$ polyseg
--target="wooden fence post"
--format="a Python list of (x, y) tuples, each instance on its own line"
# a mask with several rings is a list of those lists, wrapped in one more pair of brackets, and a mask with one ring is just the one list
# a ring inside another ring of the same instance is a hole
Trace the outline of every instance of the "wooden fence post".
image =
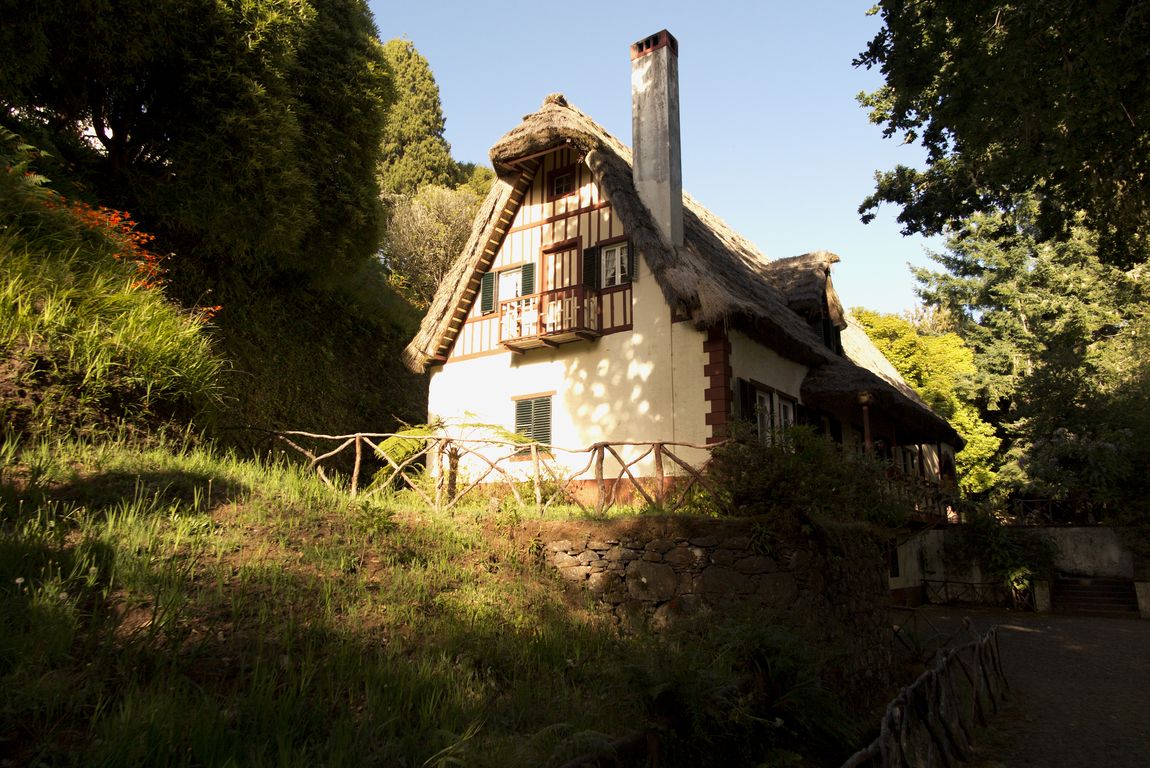
[(459, 457), (459, 451), (448, 440), (445, 444), (448, 457), (448, 473), (446, 489), (446, 493), (449, 505), (454, 502), (457, 491), (457, 481)]
[(605, 448), (604, 444), (600, 443), (594, 446), (596, 451), (595, 462), (595, 474), (597, 486), (597, 491), (596, 514), (602, 514), (606, 498), (604, 472), (604, 466)]
[(665, 485), (663, 461), (663, 445), (660, 441), (653, 445), (656, 480), (655, 498), (660, 506), (664, 503), (664, 493)]
[(358, 488), (358, 484), (362, 460), (362, 437), (358, 432), (355, 436), (355, 458), (353, 471), (351, 479), (351, 483), (350, 494), (353, 499), (357, 496)]
[(531, 453), (533, 469), (533, 486), (536, 509), (537, 513), (541, 518), (543, 513), (542, 503), (539, 453), (538, 444), (533, 442), (531, 446)]

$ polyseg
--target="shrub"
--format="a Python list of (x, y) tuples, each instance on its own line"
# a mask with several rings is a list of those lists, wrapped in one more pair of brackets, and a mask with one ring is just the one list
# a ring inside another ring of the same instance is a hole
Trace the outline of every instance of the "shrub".
[(864, 521), (890, 527), (900, 525), (913, 510), (912, 503), (892, 492), (884, 464), (875, 458), (846, 449), (806, 426), (796, 426), (774, 433), (766, 443), (740, 434), (716, 449), (706, 470), (715, 485), (728, 495), (728, 504), (719, 512), (742, 516), (766, 515), (791, 516), (800, 513), (807, 518), (852, 521)]

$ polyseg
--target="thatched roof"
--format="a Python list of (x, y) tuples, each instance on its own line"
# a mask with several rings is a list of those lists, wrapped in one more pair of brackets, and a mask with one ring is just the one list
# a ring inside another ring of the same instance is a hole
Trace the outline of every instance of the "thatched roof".
[(684, 195), (684, 246), (677, 249), (667, 243), (641, 200), (632, 179), (630, 150), (584, 113), (568, 104), (561, 95), (550, 95), (541, 107), (496, 143), (489, 154), (499, 179), (477, 218), (470, 241), (432, 303), (421, 329), (404, 353), (404, 362), (418, 372), (447, 353), (455, 338), (453, 327), (469, 311), (481, 273), (489, 267), (503, 233), (497, 231), (501, 218), (509, 221), (515, 215), (513, 209), (500, 216), (518, 182), (534, 168), (540, 154), (566, 145), (582, 153), (593, 177), (623, 224), (636, 251), (646, 260), (669, 305), (690, 316), (700, 329), (726, 321), (801, 363), (816, 365), (834, 358), (805, 322), (788, 309), (783, 295), (772, 286), (767, 274), (769, 260), (750, 243), (688, 195)]
[(877, 349), (861, 326), (847, 313), (845, 327), (840, 334), (845, 358), (834, 365), (822, 366), (809, 372), (801, 386), (804, 403), (833, 413), (856, 414), (864, 400), (872, 404), (897, 426), (900, 443), (946, 442), (958, 449), (965, 443), (950, 424), (936, 414), (906, 382), (885, 356)]
[(842, 329), (847, 325), (846, 315), (831, 282), (831, 266), (842, 261), (838, 255), (828, 251), (822, 250), (803, 255), (773, 260), (768, 266), (768, 274), (773, 284), (783, 293), (790, 308), (806, 319), (829, 317), (837, 328)]
[[(445, 359), (477, 293), (482, 274), (489, 268), (544, 153), (567, 145), (582, 155), (595, 181), (621, 221), (637, 253), (645, 260), (670, 307), (688, 315), (700, 330), (722, 323), (741, 330), (782, 354), (825, 374), (827, 382), (844, 380), (847, 373), (866, 389), (883, 391), (891, 402), (904, 399), (902, 393), (871, 372), (858, 368), (829, 350), (804, 319), (792, 309), (779, 284), (789, 287), (799, 302), (832, 297), (832, 312), (842, 317), (842, 308), (829, 282), (829, 268), (839, 258), (825, 251), (772, 263), (753, 245), (692, 198), (684, 193), (684, 246), (676, 248), (666, 242), (633, 184), (630, 150), (584, 113), (567, 103), (563, 96), (555, 93), (494, 145), (489, 154), (498, 178), (478, 214), (468, 244), (439, 289), (418, 332), (403, 354), (404, 362), (416, 372)], [(930, 421), (942, 421), (927, 409)], [(823, 390), (816, 386), (812, 392), (817, 398)]]

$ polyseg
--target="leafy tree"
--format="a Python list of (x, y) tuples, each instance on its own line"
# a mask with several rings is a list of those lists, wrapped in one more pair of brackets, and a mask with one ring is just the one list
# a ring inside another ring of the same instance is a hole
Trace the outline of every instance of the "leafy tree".
[(394, 81), (396, 97), (388, 112), (386, 129), (382, 141), (382, 155), (379, 165), (379, 182), (385, 194), (398, 195), (412, 195), (421, 187), (429, 184), (449, 186), (461, 181), (458, 168), (450, 154), (450, 146), (444, 137), (445, 124), (438, 87), (427, 61), (409, 40), (395, 39), (384, 44), (383, 52)]
[(1031, 199), (1021, 199), (1012, 205), (1013, 212), (974, 216), (948, 240), (948, 252), (933, 256), (947, 271), (916, 270), (922, 299), (955, 317), (957, 331), (974, 351), (977, 370), (975, 401), (1003, 439), (1004, 463), (999, 479), (1003, 493), (1019, 497), (1039, 497), (1064, 501), (1069, 514), (1104, 516), (1145, 496), (1139, 469), (1150, 457), (1146, 436), (1150, 423), (1144, 398), (1150, 379), (1146, 364), (1150, 298), (1143, 268), (1126, 272), (1099, 261), (1097, 236), (1081, 224), (1073, 227), (1063, 242), (1041, 242), (1036, 223), (1038, 205)]
[(1083, 210), (1086, 224), (1100, 235), (1098, 245), (1104, 260), (1127, 266), (1147, 259), (1150, 228), (1150, 131), (1150, 81), (1144, 75), (1150, 65), (1150, 3), (1146, 0), (979, 2), (960, 0), (880, 0), (876, 9), (885, 25), (855, 62), (857, 66), (880, 67), (886, 85), (859, 99), (888, 136), (901, 135), (906, 142), (920, 142), (928, 154), (925, 171), (903, 166), (878, 174), (876, 191), (859, 207), (866, 222), (881, 203), (895, 203), (905, 232), (938, 233), (976, 213), (1010, 208), (1021, 193), (1035, 191), (1040, 198), (1034, 233), (1041, 239), (1067, 236)]
[(113, 10), (98, 0), (11, 3), (0, 6), (0, 47), (19, 53), (0, 81), (0, 121), (48, 149), (93, 197), (108, 205), (133, 211), (147, 228), (157, 233), (159, 246), (181, 255), (172, 265), (174, 282), (187, 296), (234, 283), (281, 279), (282, 274), (319, 274), (370, 258), (377, 245), (381, 215), (373, 175), (389, 90), (380, 47), (364, 0), (123, 0)]
[[(994, 433), (994, 427), (982, 419), (973, 400), (976, 369), (973, 352), (955, 332), (929, 332), (906, 317), (879, 313), (864, 309), (851, 310), (872, 340), (908, 383), (935, 411), (947, 419), (967, 444), (956, 456), (960, 491), (965, 495), (985, 493), (992, 488), (996, 480), (995, 468), (1001, 441)], [(939, 327), (939, 318), (931, 318), (930, 326)]]
[(436, 185), (422, 187), (413, 197), (399, 199), (390, 209), (384, 259), (390, 273), (390, 281), (406, 298), (418, 307), (426, 307), (469, 238), (474, 218), (482, 199), (469, 185), (451, 189)]

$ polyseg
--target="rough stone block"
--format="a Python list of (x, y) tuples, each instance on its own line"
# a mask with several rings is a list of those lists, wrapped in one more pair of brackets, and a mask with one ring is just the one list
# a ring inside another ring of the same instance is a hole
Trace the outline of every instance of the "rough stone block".
[(587, 565), (598, 561), (600, 557), (596, 552), (589, 550), (580, 553), (577, 558), (580, 564)]
[(559, 572), (562, 577), (570, 581), (580, 581), (584, 580), (590, 575), (591, 571), (589, 566), (576, 565), (570, 567), (560, 568)]
[(604, 556), (607, 560), (616, 561), (628, 562), (639, 557), (639, 552), (631, 548), (616, 545), (609, 549)]
[(709, 614), (711, 611), (709, 607), (701, 598), (691, 595), (684, 595), (662, 604), (656, 609), (651, 619), (651, 626), (657, 630), (663, 630), (671, 628), (684, 619), (696, 616)]
[(605, 596), (610, 593), (619, 591), (622, 584), (622, 578), (620, 574), (605, 571), (601, 572), (594, 572), (589, 575), (587, 587), (592, 593), (601, 596)]
[(719, 541), (717, 537), (713, 536), (701, 536), (690, 539), (690, 542), (693, 546), (707, 548), (712, 548), (717, 546)]
[(684, 544), (676, 547), (663, 555), (664, 562), (674, 565), (693, 565), (696, 561), (696, 557), (688, 547)]
[(602, 551), (608, 550), (611, 546), (610, 542), (592, 539), (588, 541), (587, 548), (591, 550)]
[(669, 539), (655, 539), (646, 544), (645, 550), (649, 552), (656, 552), (660, 554), (666, 553), (675, 547), (675, 542)]
[(552, 552), (568, 552), (572, 547), (570, 540), (558, 540), (549, 543), (546, 548)]
[(563, 552), (559, 552), (551, 555), (551, 564), (557, 568), (562, 569), (580, 565), (578, 558)]
[(645, 561), (635, 561), (628, 565), (626, 572), (626, 579), (628, 591), (631, 596), (639, 600), (661, 602), (672, 598), (675, 594), (678, 583), (678, 578), (673, 569), (666, 564), (649, 562)]
[(733, 567), (741, 573), (748, 574), (758, 574), (774, 572), (778, 570), (777, 563), (769, 557), (753, 555), (754, 556), (745, 557), (734, 562)]
[(738, 537), (731, 537), (725, 540), (722, 544), (723, 548), (734, 550), (748, 550), (751, 546), (751, 540), (747, 537), (740, 536)]
[(749, 577), (725, 566), (715, 565), (705, 569), (702, 573), (699, 580), (699, 591), (708, 596), (743, 595), (755, 593), (755, 586)]
[(737, 553), (729, 549), (723, 548), (713, 550), (710, 555), (710, 560), (714, 565), (727, 566), (731, 565), (742, 556), (746, 556), (744, 552)]

